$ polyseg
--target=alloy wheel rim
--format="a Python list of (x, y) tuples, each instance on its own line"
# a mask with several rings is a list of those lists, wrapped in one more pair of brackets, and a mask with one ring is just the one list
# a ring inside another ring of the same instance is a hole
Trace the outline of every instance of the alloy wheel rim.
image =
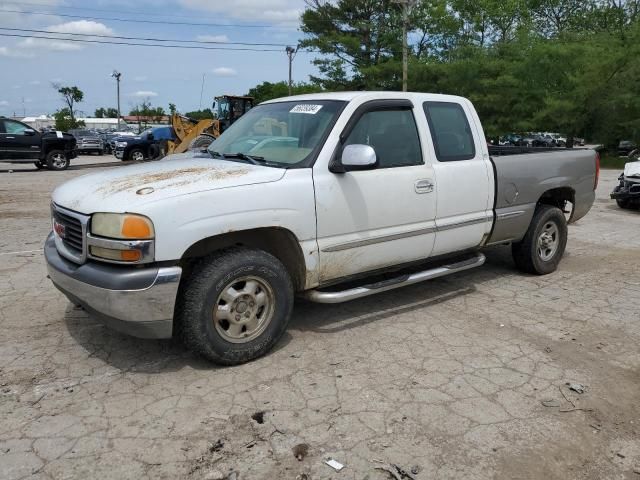
[(61, 154), (55, 154), (53, 157), (53, 163), (55, 167), (59, 168), (63, 168), (66, 164), (66, 158)]
[(238, 278), (227, 284), (218, 297), (213, 309), (213, 322), (216, 330), (224, 340), (233, 343), (247, 343), (259, 337), (270, 324), (274, 314), (275, 306), (275, 297), (272, 287), (263, 279), (256, 276), (246, 276)]
[(558, 249), (559, 241), (559, 230), (557, 224), (551, 220), (545, 223), (537, 241), (537, 253), (541, 260), (548, 261), (552, 259)]

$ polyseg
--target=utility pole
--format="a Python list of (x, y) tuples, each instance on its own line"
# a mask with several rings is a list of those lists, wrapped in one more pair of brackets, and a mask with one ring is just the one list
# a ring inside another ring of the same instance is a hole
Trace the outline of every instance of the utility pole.
[(292, 94), (292, 63), (298, 49), (298, 47), (294, 48), (290, 46), (287, 46), (285, 50), (287, 54), (289, 60), (289, 64), (288, 87), (288, 93), (290, 97)]
[(26, 117), (25, 100), (23, 95), (22, 99), (23, 115), (23, 117)]
[(408, 35), (409, 13), (411, 8), (416, 2), (416, 0), (393, 0), (393, 2), (402, 6), (402, 18), (403, 30), (402, 34), (403, 38), (403, 44), (402, 87), (403, 91), (407, 92), (408, 74), (408, 41), (407, 37)]
[(199, 106), (199, 110), (202, 110), (202, 101), (204, 85), (205, 81), (205, 77), (206, 73), (203, 73), (202, 80), (201, 89)]
[(115, 70), (114, 70), (111, 75), (111, 76), (115, 78), (117, 82), (117, 113), (118, 117), (117, 122), (117, 129), (119, 129), (120, 125), (120, 120), (121, 116), (120, 109), (120, 83), (121, 73)]

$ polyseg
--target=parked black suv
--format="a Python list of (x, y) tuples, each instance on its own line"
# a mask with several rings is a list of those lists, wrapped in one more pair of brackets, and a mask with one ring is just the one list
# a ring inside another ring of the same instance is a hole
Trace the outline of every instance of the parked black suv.
[(169, 140), (176, 141), (176, 136), (172, 126), (148, 128), (137, 136), (123, 136), (115, 138), (114, 147), (114, 152), (115, 157), (121, 160), (128, 160), (141, 161), (145, 159), (153, 159), (162, 157), (166, 151), (166, 142)]
[(0, 161), (7, 161), (11, 163), (18, 163), (33, 162), (37, 168), (48, 168), (54, 170), (65, 170), (69, 165), (71, 159), (77, 157), (77, 147), (76, 140), (71, 134), (54, 131), (43, 133), (38, 132), (30, 126), (15, 120), (0, 117)]

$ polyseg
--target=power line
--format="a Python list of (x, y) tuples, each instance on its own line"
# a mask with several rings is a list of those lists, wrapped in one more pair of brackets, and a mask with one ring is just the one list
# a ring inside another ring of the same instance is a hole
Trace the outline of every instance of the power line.
[(191, 14), (191, 16), (183, 15), (165, 14), (151, 13), (147, 11), (142, 12), (138, 11), (126, 10), (100, 9), (74, 5), (55, 5), (32, 2), (26, 2), (6, 1), (5, 4), (11, 4), (17, 7), (21, 7), (25, 5), (32, 6), (49, 8), (51, 7), (55, 7), (55, 9), (66, 9), (88, 11), (100, 12), (113, 14), (116, 13), (138, 15), (142, 15), (154, 17), (160, 17), (181, 18), (189, 19), (200, 18)]
[(49, 30), (21, 29), (17, 28), (1, 27), (0, 25), (0, 30), (36, 33), (90, 37), (113, 39), (162, 42), (186, 43), (207, 44), (240, 45), (247, 46), (269, 46), (286, 47), (288, 44), (266, 43), (236, 42), (192, 40), (156, 38), (131, 37), (114, 35), (88, 34), (65, 32), (53, 32)]
[(62, 41), (87, 43), (106, 44), (132, 46), (141, 46), (167, 48), (192, 49), (211, 50), (238, 51), (272, 52), (281, 52), (281, 49), (262, 49), (245, 47), (239, 48), (217, 47), (212, 47), (197, 45), (170, 45), (147, 43), (124, 42), (116, 41), (96, 40), (72, 38), (66, 38), (46, 36), (30, 35), (18, 34), (0, 33), (0, 37), (10, 37), (27, 38), (42, 39)]
[(94, 16), (90, 17), (82, 15), (77, 15), (58, 13), (36, 12), (32, 11), (10, 10), (0, 10), (0, 14), (7, 13), (12, 13), (36, 15), (60, 17), (93, 20), (113, 21), (122, 22), (143, 23), (154, 24), (177, 25), (201, 26), (224, 27), (247, 28), (282, 28), (275, 25), (259, 25), (237, 24), (206, 23), (190, 22), (183, 22), (137, 19), (132, 19), (109, 17), (102, 17)]

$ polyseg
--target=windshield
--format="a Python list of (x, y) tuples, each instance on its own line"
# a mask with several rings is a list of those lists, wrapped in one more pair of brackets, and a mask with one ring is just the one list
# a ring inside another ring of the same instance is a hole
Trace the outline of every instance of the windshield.
[(283, 168), (306, 167), (313, 159), (313, 155), (323, 139), (333, 125), (345, 103), (340, 101), (312, 100), (308, 101), (291, 101), (260, 105), (250, 110), (229, 128), (209, 146), (208, 150), (214, 156), (220, 155), (247, 156), (262, 160), (269, 165)]

